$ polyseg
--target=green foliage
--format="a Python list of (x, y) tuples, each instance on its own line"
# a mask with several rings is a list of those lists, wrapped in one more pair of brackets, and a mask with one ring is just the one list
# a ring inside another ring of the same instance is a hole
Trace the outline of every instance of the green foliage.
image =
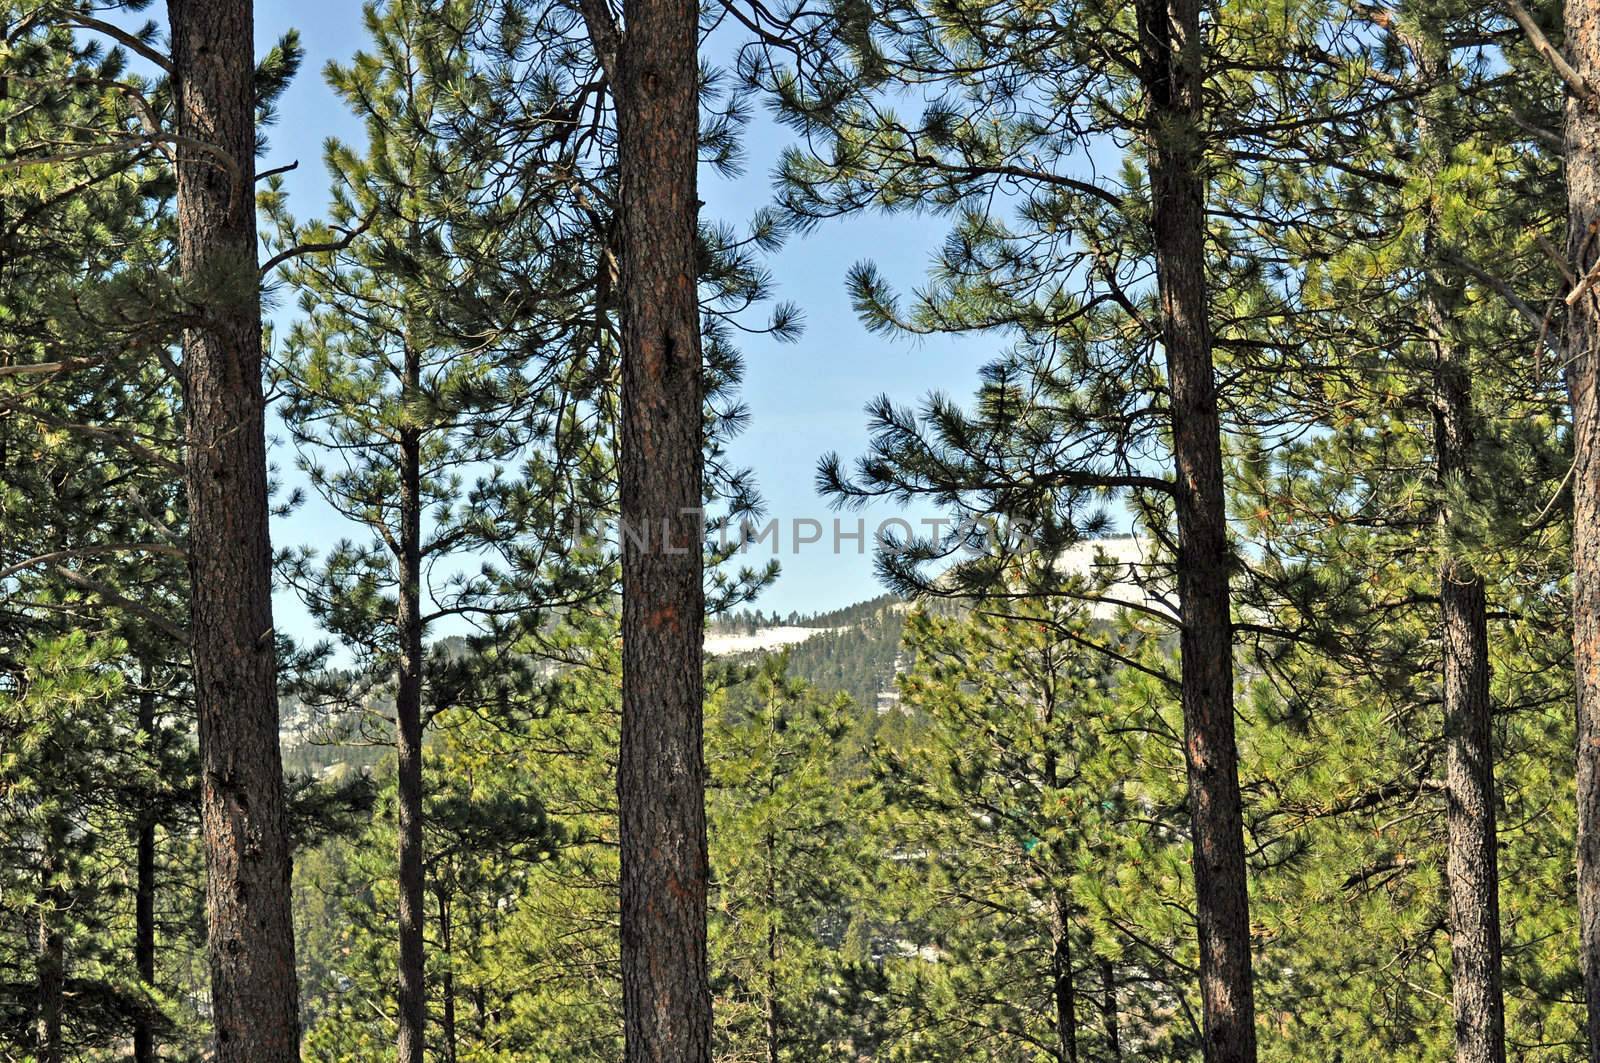
[[(68, 29), (7, 4), (0, 19), (15, 28), (0, 47), (0, 126), (9, 164), (0, 170), (0, 985), (0, 1052), (44, 1050), (38, 1016), (58, 1006), (62, 1041), (87, 1058), (124, 1044), (138, 1016), (164, 1041), (192, 1042), (197, 1029), (200, 866), (194, 838), (194, 757), (183, 633), (187, 578), (181, 559), (186, 516), (177, 477), (180, 384), (165, 349), (179, 326), (168, 278), (170, 181), (151, 144), (131, 152), (103, 150), (109, 139), (136, 135), (144, 113), (166, 108), (165, 88), (127, 77), (127, 55), (75, 40)], [(153, 981), (143, 984), (133, 963), (137, 892), (148, 885), (157, 939)], [(134, 870), (137, 839), (147, 831), (153, 844), (152, 881), (139, 882)]]
[[(1449, 0), (1354, 8), (1313, 0), (1206, 5), (1203, 120), (1153, 121), (1133, 8), (1087, 0), (841, 0), (715, 12), (714, 56), (735, 23), (761, 31), (723, 67), (702, 65), (702, 161), (724, 175), (746, 166), (742, 134), (758, 92), (802, 142), (778, 160), (776, 202), (739, 226), (700, 221), (711, 606), (726, 611), (751, 600), (777, 569), (734, 570), (724, 535), (761, 507), (751, 473), (730, 463), (730, 439), (745, 427), (738, 331), (796, 337), (803, 314), (773, 299), (767, 256), (791, 235), (870, 210), (946, 231), (922, 284), (904, 292), (870, 261), (843, 274), (863, 326), (881, 337), (980, 335), (994, 343), (969, 397), (878, 398), (861, 459), (824, 458), (818, 485), (839, 504), (933, 502), (953, 518), (942, 533), (887, 542), (878, 563), (892, 596), (789, 623), (820, 630), (784, 654), (715, 662), (706, 726), (717, 1060), (1190, 1061), (1201, 1051), (1191, 844), (1175, 654), (1174, 415), (1161, 345), (1147, 157), (1156, 146), (1192, 148), (1206, 188), (1205, 269), (1224, 438), (1240, 745), (1262, 1063), (1436, 1061), (1452, 1055), (1438, 587), (1446, 568), (1480, 575), (1488, 596), (1508, 1056), (1543, 1063), (1579, 1055), (1581, 982), (1573, 948), (1567, 416), (1560, 343), (1561, 97), (1542, 59), (1498, 12)], [(575, 3), (526, 0), (389, 0), (364, 7), (368, 46), (324, 76), (364, 128), (361, 144), (327, 143), (331, 196), (323, 221), (298, 222), (277, 176), (256, 188), (272, 285), (295, 309), (275, 345), (271, 382), (305, 482), (354, 529), (347, 540), (280, 551), (279, 570), (338, 648), (280, 645), (295, 684), (284, 706), (307, 1060), (384, 1060), (393, 1049), (396, 789), (391, 728), (401, 598), (414, 591), (429, 645), (424, 670), (429, 1055), (456, 1063), (611, 1061), (621, 1056), (615, 768), (620, 698), (616, 542), (597, 534), (617, 514), (617, 133), (604, 72)], [(162, 37), (153, 23), (106, 49), (83, 23), (108, 5), (76, 0), (0, 1), (0, 1058), (43, 1055), (41, 1019), (59, 1004), (68, 1058), (121, 1059), (134, 1021), (147, 1021), (171, 1061), (205, 1056), (204, 935), (187, 654), (178, 333), (203, 325), (189, 308), (259, 288), (251, 269), (173, 280), (168, 81), (131, 72)], [(267, 127), (304, 54), (292, 32), (256, 68), (257, 121)], [(1459, 384), (1471, 443), (1451, 468), (1440, 443), (1445, 385)], [(155, 976), (142, 983), (132, 962), (139, 891), (154, 905)], [(415, 471), (419, 584), (407, 585), (406, 487)], [(723, 622), (749, 634), (767, 622), (758, 610)], [(154, 845), (153, 878), (135, 870), (141, 839)]]
[(846, 694), (827, 695), (790, 675), (787, 655), (761, 660), (749, 681), (720, 690), (708, 708), (708, 759), (712, 775), (708, 803), (713, 881), (710, 937), (720, 1061), (848, 1059), (855, 1035), (839, 1011), (841, 988), (849, 974), (842, 964), (852, 899), (860, 894), (861, 871), (871, 842), (858, 828), (874, 802), (870, 790), (841, 756), (861, 722)]
[[(1063, 637), (1092, 624), (1076, 607), (1028, 605), (999, 616), (982, 611), (953, 616), (912, 613), (905, 641), (913, 662), (901, 680), (902, 706), (920, 725), (904, 744), (873, 749), (873, 775), (882, 789), (882, 810), (869, 825), (878, 859), (860, 913), (876, 924), (892, 1013), (883, 1058), (996, 1060), (1110, 1058), (1115, 1047), (1131, 1058), (1176, 1058), (1193, 1049), (1193, 1031), (1172, 1009), (1193, 1007), (1184, 964), (1192, 950), (1187, 920), (1171, 907), (1187, 874), (1183, 843), (1181, 752), (1175, 741), (1171, 690), (1119, 676), (1108, 658)], [(1129, 656), (1160, 655), (1157, 643), (1127, 633), (1120, 637)]]
[[(294, 258), (283, 277), (298, 291), (302, 316), (287, 333), (278, 375), (285, 393), (284, 415), (312, 489), (346, 518), (367, 530), (368, 540), (335, 543), (321, 559), (310, 547), (284, 554), (279, 565), (322, 625), (379, 672), (393, 671), (395, 603), (406, 550), (401, 486), (409, 474), (418, 477), (419, 557), (432, 578), (421, 593), (424, 626), (450, 620), (542, 622), (543, 611), (610, 593), (612, 561), (602, 554), (565, 549), (575, 529), (611, 506), (606, 442), (612, 403), (602, 386), (608, 353), (593, 345), (583, 302), (584, 243), (548, 242), (549, 199), (526, 198), (514, 207), (492, 195), (482, 176), (497, 163), (478, 143), (448, 132), (461, 103), (455, 88), (477, 75), (467, 30), (474, 6), (397, 4), (366, 9), (374, 50), (326, 71), (333, 90), (362, 118), (369, 138), (364, 155), (335, 140), (326, 147), (334, 196), (332, 221), (297, 228), (275, 183), (261, 198), (284, 246), (344, 245)], [(515, 302), (496, 301), (489, 290), (519, 289)]]

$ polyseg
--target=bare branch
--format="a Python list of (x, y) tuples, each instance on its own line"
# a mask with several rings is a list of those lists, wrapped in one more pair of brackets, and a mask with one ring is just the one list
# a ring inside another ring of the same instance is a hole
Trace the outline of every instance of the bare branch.
[(346, 249), (359, 236), (370, 228), (374, 219), (375, 212), (367, 215), (358, 226), (352, 229), (333, 227), (333, 231), (343, 234), (339, 240), (294, 245), (269, 258), (260, 268), (260, 274), (264, 277), (274, 269), (291, 259), (307, 254), (327, 253)]
[(144, 620), (178, 642), (187, 644), (188, 636), (184, 629), (167, 617), (74, 570), (58, 564), (54, 570), (60, 577), (82, 590), (100, 597), (109, 605), (125, 611)]
[(89, 360), (77, 359), (66, 359), (57, 361), (16, 365), (0, 365), (0, 378), (40, 375), (45, 375), (76, 368), (93, 363)]
[(83, 28), (103, 34), (156, 65), (171, 76), (174, 69), (170, 58), (126, 31), (112, 24), (82, 13), (72, 13), (66, 16), (66, 20)]
[(299, 165), (299, 160), (295, 160), (287, 164), (259, 172), (256, 176), (256, 181), (259, 182), (297, 169)]
[(606, 0), (579, 0), (579, 5), (600, 65), (608, 81), (614, 86), (620, 84), (617, 74), (618, 58), (621, 48), (622, 36)]
[(182, 559), (186, 556), (184, 551), (172, 545), (160, 543), (112, 543), (92, 546), (59, 550), (26, 559), (0, 570), (0, 579), (5, 579), (36, 565), (47, 564), (71, 558), (115, 553), (138, 552), (155, 553)]
[(1551, 67), (1574, 94), (1581, 99), (1591, 100), (1595, 98), (1594, 90), (1578, 71), (1572, 67), (1561, 53), (1549, 40), (1528, 11), (1518, 0), (1500, 0), (1502, 5), (1522, 30), (1534, 49)]
[(1548, 315), (1542, 314), (1534, 307), (1519, 296), (1508, 282), (1484, 269), (1466, 257), (1451, 250), (1445, 250), (1440, 256), (1451, 264), (1469, 274), (1492, 290), (1527, 321), (1539, 330), (1546, 346), (1558, 357), (1562, 356), (1561, 343), (1548, 331)]

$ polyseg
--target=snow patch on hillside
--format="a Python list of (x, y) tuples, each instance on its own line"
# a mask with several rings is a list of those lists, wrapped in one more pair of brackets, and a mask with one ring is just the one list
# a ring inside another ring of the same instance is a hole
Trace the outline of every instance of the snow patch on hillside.
[(760, 629), (752, 634), (720, 632), (708, 634), (705, 640), (705, 652), (712, 656), (758, 652), (768, 652), (804, 642), (817, 635), (847, 629), (836, 627), (818, 627), (776, 626)]
[(1098, 619), (1110, 619), (1122, 611), (1123, 605), (1148, 609), (1171, 616), (1174, 612), (1162, 593), (1162, 582), (1152, 571), (1153, 545), (1146, 540), (1135, 537), (1119, 537), (1084, 542), (1065, 551), (1057, 558), (1057, 567), (1064, 572), (1104, 577), (1110, 582), (1103, 592), (1106, 599), (1089, 605), (1089, 614)]

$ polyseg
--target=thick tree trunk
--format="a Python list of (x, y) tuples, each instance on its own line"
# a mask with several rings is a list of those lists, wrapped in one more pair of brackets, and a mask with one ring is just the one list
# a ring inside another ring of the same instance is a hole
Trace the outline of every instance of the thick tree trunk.
[[(1577, 882), (1581, 961), (1586, 987), (1588, 1059), (1600, 1063), (1600, 389), (1600, 364), (1595, 347), (1600, 343), (1600, 297), (1593, 286), (1569, 311), (1566, 340), (1567, 378), (1572, 410), (1575, 469), (1573, 473), (1573, 593), (1576, 708)], [(1600, 264), (1600, 101), (1569, 92), (1566, 108), (1565, 156), (1569, 207), (1568, 251), (1573, 275), (1582, 279)], [(1591, 86), (1600, 85), (1600, 0), (1566, 0), (1564, 7), (1566, 59)]]
[(168, 0), (179, 130), (177, 202), (179, 266), (191, 298), (201, 304), (183, 339), (186, 403), (185, 471), (189, 506), (192, 650), (201, 753), (201, 811), (207, 863), (207, 918), (217, 1063), (279, 1063), (298, 1059), (298, 1008), (290, 902), (290, 853), (286, 834), (279, 743), (268, 521), (260, 310), (254, 206), (253, 14), (251, 0)]
[[(1455, 557), (1445, 556), (1440, 567), (1444, 728), (1447, 751), (1447, 877), (1450, 897), (1453, 1007), (1457, 1063), (1505, 1063), (1495, 810), (1493, 788), (1492, 708), (1489, 691), (1487, 612), (1483, 579)], [(1436, 460), (1442, 486), (1460, 486), (1472, 476), (1471, 398), (1467, 378), (1437, 300), (1431, 296), (1425, 301), (1436, 357), (1434, 408)], [(1446, 503), (1438, 516), (1442, 532), (1448, 530), (1452, 515)]]
[[(399, 500), (400, 514), (396, 625), (400, 647), (397, 671), (396, 706), (399, 965), (397, 1063), (424, 1063), (426, 1006), (424, 942), (425, 908), (423, 861), (422, 710), (423, 626), (420, 595), (422, 502), (420, 476), (420, 442), (416, 429), (401, 431)], [(408, 344), (406, 359), (407, 391), (415, 392), (420, 367)]]
[(61, 921), (70, 904), (65, 887), (61, 880), (66, 832), (59, 818), (53, 824), (45, 843), (47, 847), (41, 866), (41, 881), (37, 900), (36, 977), (35, 1056), (38, 1063), (62, 1063), (62, 1020), (65, 986), (65, 949)]
[[(152, 808), (146, 807), (140, 813), (136, 843), (135, 926), (134, 954), (136, 975), (146, 991), (154, 989), (155, 975), (155, 839), (156, 817)], [(135, 1063), (156, 1063), (154, 1027), (148, 1002), (142, 1002), (134, 1018), (133, 1041)], [(150, 687), (150, 672), (146, 667), (141, 678), (142, 688), (139, 693), (137, 727), (148, 749), (153, 749), (155, 741), (155, 696)]]
[(1101, 958), (1099, 962), (1102, 985), (1102, 1016), (1107, 1045), (1107, 1058), (1110, 1063), (1120, 1063), (1121, 1058), (1120, 1027), (1118, 1015), (1117, 988), (1115, 968), (1113, 961), (1107, 958)]
[(697, 58), (698, 8), (693, 0), (626, 0), (620, 41), (589, 4), (590, 24), (602, 53), (610, 52), (619, 131), (622, 332), (623, 344), (620, 486), (623, 533), (623, 700), (618, 782), (621, 854), (621, 937), (627, 1063), (705, 1063), (710, 1059), (711, 1012), (706, 943), (707, 860), (702, 739), (703, 535), (701, 515), (703, 394), (696, 262)]
[(1202, 115), (1204, 63), (1200, 0), (1139, 0), (1138, 13), (1143, 88), (1146, 93), (1153, 234), (1161, 305), (1161, 326), (1169, 379), (1176, 486), (1178, 588), (1181, 607), (1181, 679), (1204, 1016), (1204, 1057), (1207, 1063), (1253, 1063), (1256, 1057), (1248, 898), (1234, 718), (1230, 590), (1220, 425), (1213, 366), (1206, 282)]

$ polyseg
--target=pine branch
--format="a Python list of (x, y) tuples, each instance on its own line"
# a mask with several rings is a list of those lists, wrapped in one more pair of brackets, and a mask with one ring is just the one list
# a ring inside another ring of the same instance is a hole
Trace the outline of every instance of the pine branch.
[[(377, 208), (375, 207), (353, 230), (335, 226), (332, 230), (342, 234), (340, 240), (299, 244), (288, 248), (272, 257), (260, 267), (259, 274), (263, 277), (285, 262), (302, 255), (335, 252), (348, 248), (352, 242), (370, 228), (375, 218)], [(292, 169), (296, 163), (288, 167), (279, 169)]]

